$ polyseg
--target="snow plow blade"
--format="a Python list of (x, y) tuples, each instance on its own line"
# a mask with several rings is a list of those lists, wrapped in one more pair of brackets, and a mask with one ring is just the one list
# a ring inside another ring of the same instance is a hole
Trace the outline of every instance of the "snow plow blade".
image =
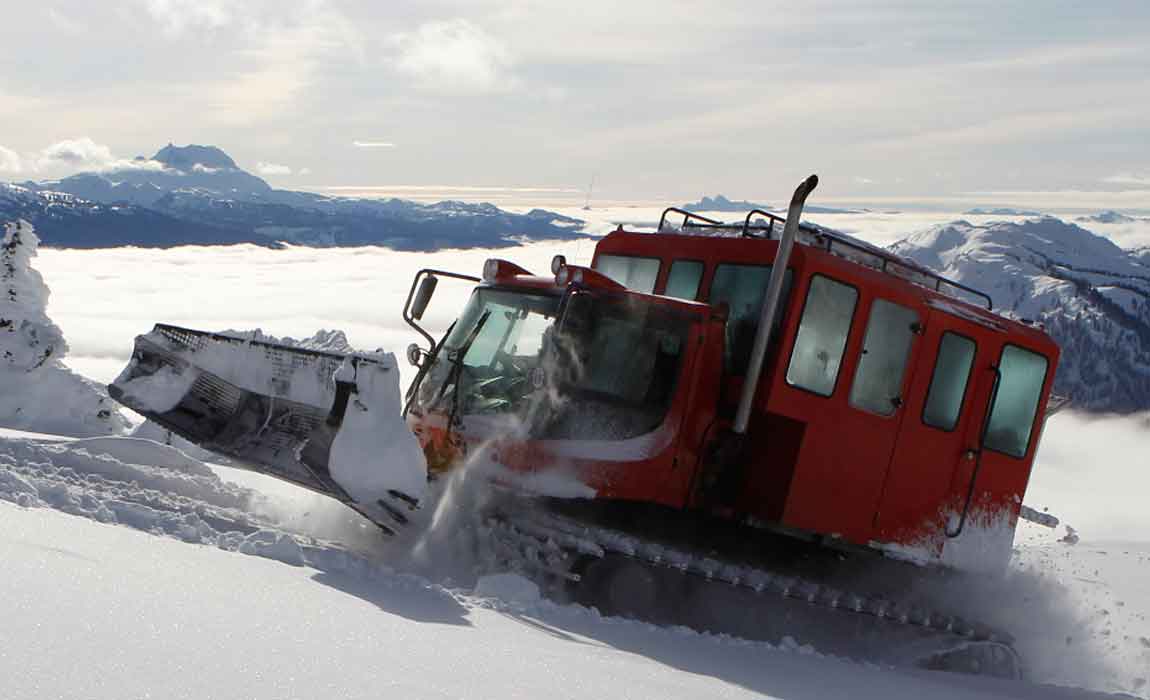
[[(137, 337), (130, 364), (107, 389), (112, 398), (194, 444), (234, 460), (236, 466), (272, 476), (340, 500), (391, 534), (393, 525), (407, 522), (403, 511), (413, 509), (422, 495), (421, 485), (400, 478), (398, 485), (409, 488), (386, 488), (377, 482), (370, 494), (361, 493), (358, 480), (351, 484), (354, 494), (332, 474), (332, 452), (351, 402), (360, 406), (353, 411), (369, 410), (357, 398), (356, 380), (371, 371), (390, 375), (398, 388), (398, 378), (393, 355), (346, 355), (157, 324), (151, 332)], [(351, 452), (356, 458), (365, 453), (361, 446), (353, 446)], [(394, 406), (393, 424), (399, 419), (400, 406)], [(381, 470), (386, 467), (377, 463), (370, 468)]]

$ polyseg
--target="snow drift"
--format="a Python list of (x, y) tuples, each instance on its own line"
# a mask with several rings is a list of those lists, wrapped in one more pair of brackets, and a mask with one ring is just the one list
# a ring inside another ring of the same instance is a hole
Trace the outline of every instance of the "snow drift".
[(99, 386), (67, 368), (62, 361), (68, 350), (62, 331), (46, 314), (49, 292), (41, 276), (31, 265), (40, 241), (29, 224), (20, 221), (3, 224), (3, 237), (0, 243), (0, 426), (77, 436), (119, 434), (128, 428), (128, 422)]

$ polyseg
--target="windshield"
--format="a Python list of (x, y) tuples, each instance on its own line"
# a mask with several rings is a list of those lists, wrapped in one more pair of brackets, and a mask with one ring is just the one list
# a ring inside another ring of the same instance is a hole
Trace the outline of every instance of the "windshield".
[(685, 344), (687, 320), (653, 303), (628, 295), (595, 295), (581, 291), (568, 296), (559, 322), (561, 297), (487, 288), (476, 290), (420, 386), (415, 400), (421, 410), (437, 410), (459, 416), (478, 414), (517, 414), (538, 438), (624, 439), (651, 431), (661, 423), (674, 392)]

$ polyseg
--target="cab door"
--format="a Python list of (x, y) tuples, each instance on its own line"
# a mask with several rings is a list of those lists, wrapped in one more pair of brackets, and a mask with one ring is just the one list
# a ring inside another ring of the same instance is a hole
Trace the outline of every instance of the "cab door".
[(901, 426), (875, 518), (877, 541), (919, 545), (948, 527), (947, 516), (953, 513), (975, 476), (979, 436), (996, 380), (993, 368), (1002, 345), (1002, 331), (931, 308), (921, 343), (923, 350), (920, 364), (907, 395), (905, 420)]
[(770, 401), (774, 410), (804, 423), (800, 455), (788, 488), (783, 524), (795, 528), (838, 535), (863, 545), (873, 539), (874, 515), (879, 503), (905, 411), (905, 396), (919, 350), (925, 310), (914, 303), (879, 297), (864, 299), (858, 314), (854, 312), (858, 289), (817, 274), (812, 278), (785, 375), (779, 379)]

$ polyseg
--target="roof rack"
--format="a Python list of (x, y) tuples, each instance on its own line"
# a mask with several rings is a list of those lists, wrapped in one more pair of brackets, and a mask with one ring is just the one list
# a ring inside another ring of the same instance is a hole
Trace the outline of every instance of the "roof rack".
[[(907, 259), (841, 233), (820, 226), (802, 223), (800, 229), (814, 237), (814, 242), (834, 255), (836, 244), (874, 258), (878, 261), (875, 267), (885, 273), (895, 275), (912, 282), (919, 283), (941, 293), (956, 294), (946, 291), (943, 287), (979, 298), (989, 310), (993, 310), (993, 300), (988, 294), (943, 276)], [(657, 231), (663, 232), (668, 214), (682, 214), (684, 219), (680, 229), (704, 229), (724, 231), (740, 231), (741, 237), (772, 238), (778, 223), (780, 232), (786, 218), (756, 208), (747, 214), (742, 224), (728, 224), (676, 207), (668, 207), (662, 214)], [(755, 224), (751, 221), (756, 216), (767, 218), (767, 224)], [(911, 279), (906, 273), (916, 276), (921, 279)], [(903, 270), (905, 274), (898, 274), (897, 269)], [(766, 232), (761, 235), (754, 232)]]
[[(785, 225), (785, 218), (760, 209), (755, 209), (748, 213), (742, 224), (726, 223), (706, 217), (696, 213), (676, 207), (668, 207), (663, 211), (657, 231), (661, 232), (665, 227), (668, 214), (683, 214), (683, 222), (679, 229), (704, 229), (734, 231), (740, 231), (743, 237), (771, 238), (777, 223), (780, 227)], [(766, 225), (752, 223), (752, 219), (756, 214), (767, 219)], [(801, 228), (813, 233), (817, 232), (817, 228), (807, 224), (800, 224)], [(753, 232), (765, 232), (765, 235), (757, 235)]]

